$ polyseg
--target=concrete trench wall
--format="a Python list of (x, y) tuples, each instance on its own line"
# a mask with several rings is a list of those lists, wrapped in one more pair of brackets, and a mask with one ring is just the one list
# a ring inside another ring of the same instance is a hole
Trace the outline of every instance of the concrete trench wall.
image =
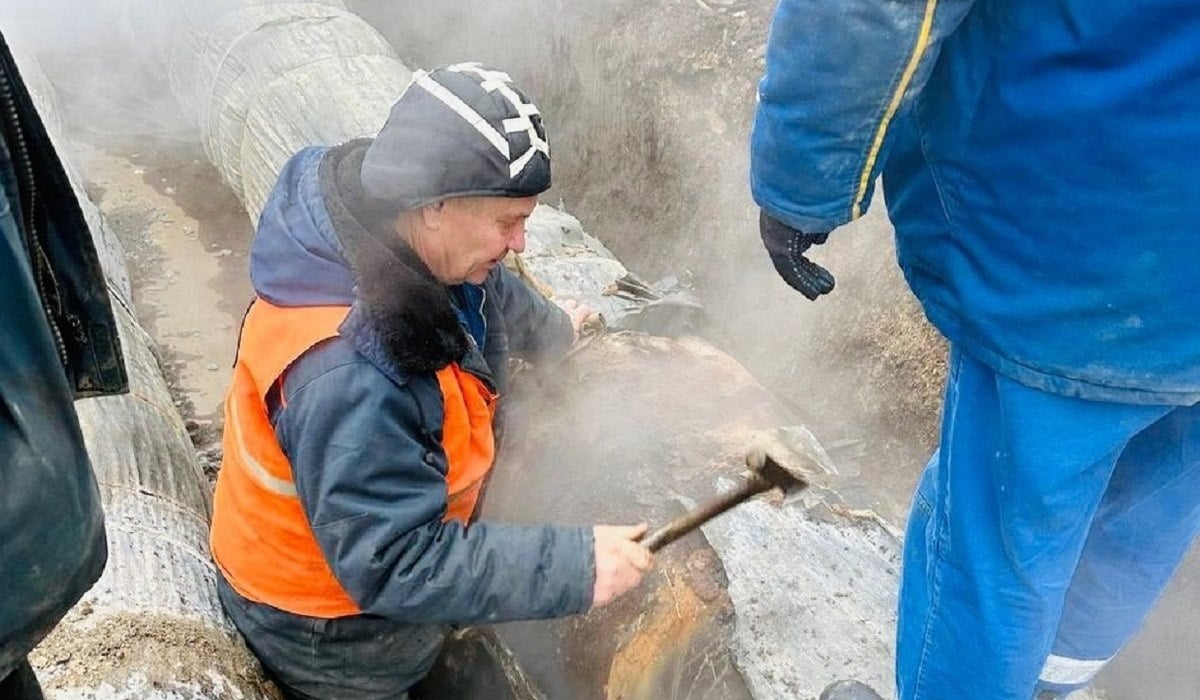
[[(500, 634), (548, 697), (813, 697), (826, 682), (848, 674), (888, 686), (898, 540), (876, 517), (848, 515), (819, 498), (796, 507), (754, 506), (728, 516), (691, 542), (663, 552), (658, 570), (639, 594), (599, 613), (575, 619), (507, 627)], [(125, 297), (122, 330), (135, 386), (131, 396), (80, 404), (104, 491), (114, 555), (104, 578), (41, 650), (36, 660), (47, 684), (59, 697), (257, 697), (271, 693), (217, 609), (206, 539), (209, 496), (154, 357), (153, 345), (128, 314)], [(523, 380), (513, 396), (514, 415), (531, 416), (503, 454), (487, 517), (581, 522), (662, 519), (738, 477), (737, 457), (749, 442), (783, 425), (800, 432), (794, 412), (779, 404), (733, 359), (696, 338), (667, 339), (630, 332), (604, 337), (571, 358), (559, 374), (570, 383), (591, 387), (566, 403), (534, 374)], [(388, 44), (337, 2), (224, 2), (200, 6), (184, 2), (130, 3), (125, 24), (150, 61), (162, 64), (183, 110), (194, 117), (207, 154), (255, 220), (281, 164), (306, 144), (331, 144), (376, 131), (411, 74)], [(555, 296), (584, 299), (616, 319), (639, 305), (604, 292), (626, 269), (568, 214), (541, 206), (532, 218), (526, 268)], [(701, 396), (720, 400), (702, 420), (680, 408)], [(797, 580), (790, 553), (806, 553), (806, 575)], [(110, 252), (112, 275), (120, 281), (119, 252)], [(561, 437), (590, 425), (568, 446)], [(848, 598), (833, 593), (851, 588), (866, 593)]]

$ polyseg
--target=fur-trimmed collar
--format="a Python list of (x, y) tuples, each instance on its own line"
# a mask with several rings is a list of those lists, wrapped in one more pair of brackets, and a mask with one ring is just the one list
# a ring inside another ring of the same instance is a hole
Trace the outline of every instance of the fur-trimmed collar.
[(390, 229), (391, 213), (374, 211), (363, 199), (359, 175), (362, 160), (371, 139), (359, 139), (328, 150), (320, 166), (320, 187), (331, 221), (354, 271), (357, 284), (354, 306), (375, 336), (371, 345), (378, 345), (389, 361), (408, 372), (435, 372), (463, 358), (470, 346), (452, 305), (447, 288), (437, 280), (411, 247)]

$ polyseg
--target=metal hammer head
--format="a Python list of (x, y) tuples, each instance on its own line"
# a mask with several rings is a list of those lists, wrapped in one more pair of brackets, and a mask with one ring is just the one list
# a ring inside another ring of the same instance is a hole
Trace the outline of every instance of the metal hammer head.
[(780, 489), (785, 496), (790, 495), (803, 489), (808, 485), (804, 472), (797, 467), (786, 466), (775, 459), (762, 448), (754, 448), (746, 456), (746, 465), (756, 474), (776, 488)]

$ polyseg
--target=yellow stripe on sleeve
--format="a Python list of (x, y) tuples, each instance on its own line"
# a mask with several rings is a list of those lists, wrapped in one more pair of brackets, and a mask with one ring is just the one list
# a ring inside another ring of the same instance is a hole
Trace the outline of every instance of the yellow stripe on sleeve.
[(864, 167), (861, 173), (857, 191), (852, 207), (851, 219), (858, 219), (862, 214), (861, 207), (867, 191), (871, 174), (873, 170), (889, 126), (929, 44), (937, 0), (927, 0), (924, 16), (915, 47), (877, 130), (873, 143)]

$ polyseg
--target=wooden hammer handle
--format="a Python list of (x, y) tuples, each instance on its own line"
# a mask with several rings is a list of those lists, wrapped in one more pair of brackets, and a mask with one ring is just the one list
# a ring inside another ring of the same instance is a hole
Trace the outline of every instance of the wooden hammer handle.
[(753, 474), (742, 484), (734, 489), (711, 500), (680, 516), (661, 528), (640, 539), (640, 543), (655, 552), (696, 529), (705, 523), (756, 495), (770, 490), (774, 486), (765, 479)]

